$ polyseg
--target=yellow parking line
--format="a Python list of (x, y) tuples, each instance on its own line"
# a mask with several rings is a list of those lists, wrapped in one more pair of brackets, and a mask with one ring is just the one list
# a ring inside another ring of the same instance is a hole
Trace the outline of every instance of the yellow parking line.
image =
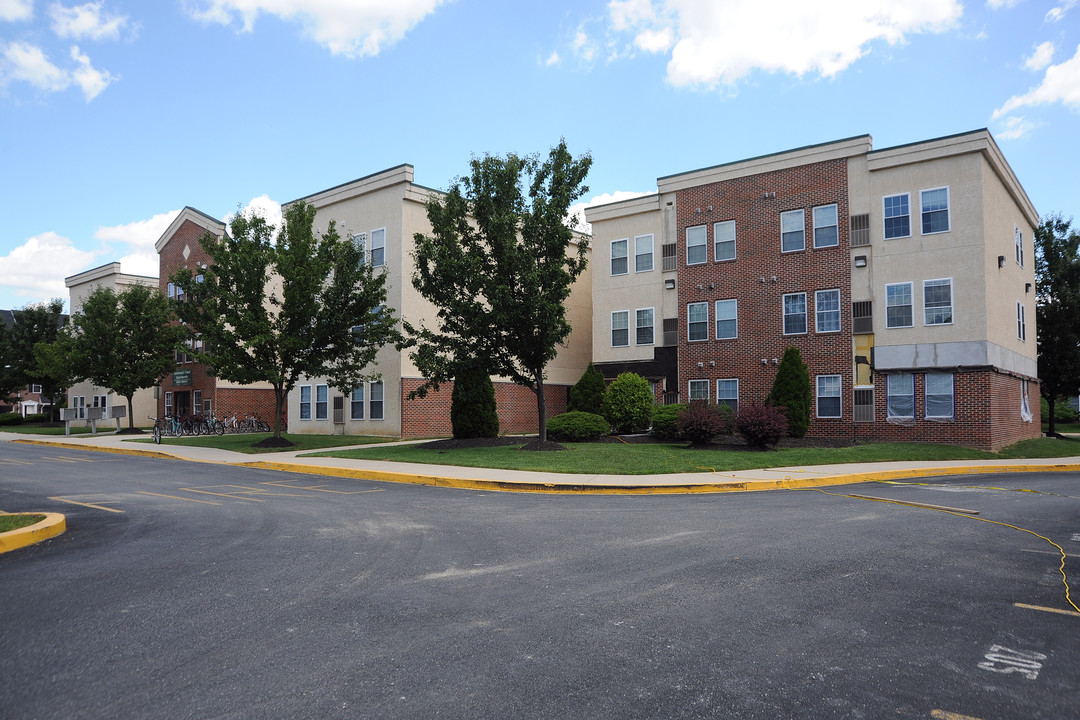
[(47, 499), (72, 504), (117, 513), (124, 514), (125, 511), (90, 503), (81, 502), (61, 497), (51, 497)]
[(291, 489), (296, 489), (335, 494), (343, 494), (347, 495), (368, 493), (375, 492), (382, 492), (386, 489), (380, 488), (352, 491), (345, 491), (324, 489), (327, 485), (309, 486), (303, 486), (293, 485), (286, 482), (264, 482), (261, 484), (276, 486)]
[(145, 491), (137, 491), (137, 494), (149, 495), (197, 503), (216, 505), (220, 507), (221, 503), (210, 501), (205, 501), (189, 498)]
[(33, 465), (34, 463), (29, 461), (25, 461), (12, 459), (3, 459), (5, 460), (0, 460), (0, 464), (25, 465)]
[(975, 717), (952, 712), (944, 711), (939, 709), (935, 709), (931, 713), (930, 717), (936, 720), (981, 720)]
[(54, 459), (58, 459), (62, 461), (73, 462), (85, 462), (89, 463), (96, 462), (93, 459), (73, 456), (54, 456)]
[(263, 501), (255, 498), (247, 497), (237, 494), (218, 493), (192, 488), (178, 488), (183, 491), (206, 494), (211, 495), (230, 498), (234, 499), (238, 499), (262, 503)]
[(1035, 610), (1072, 616), (1076, 617), (1080, 617), (1080, 613), (1074, 611), (1027, 604), (1023, 603), (1014, 603), (1014, 606), (1019, 608)]

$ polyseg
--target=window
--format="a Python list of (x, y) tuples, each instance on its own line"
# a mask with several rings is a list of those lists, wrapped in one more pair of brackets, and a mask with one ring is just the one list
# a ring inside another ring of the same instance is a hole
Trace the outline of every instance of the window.
[(1023, 236), (1022, 231), (1016, 226), (1014, 226), (1014, 233), (1015, 255), (1016, 262), (1022, 267), (1024, 266), (1024, 259)]
[(366, 259), (366, 248), (367, 234), (363, 232), (352, 235), (352, 241), (357, 250), (358, 250), (361, 257)]
[(662, 245), (662, 271), (673, 271), (677, 269), (677, 243), (668, 243)]
[(628, 311), (618, 311), (611, 314), (611, 343), (613, 347), (621, 347), (628, 346)]
[(687, 255), (687, 265), (701, 264), (707, 262), (707, 227), (703, 225), (687, 228), (686, 233)]
[(1017, 302), (1017, 323), (1018, 339), (1026, 343), (1026, 309), (1022, 302)]
[(782, 248), (782, 252), (800, 251), (805, 249), (805, 234), (804, 209), (781, 213)]
[(688, 304), (688, 341), (699, 341), (708, 339), (708, 304), (703, 302)]
[(872, 312), (872, 301), (859, 301), (852, 303), (852, 332), (856, 334), (873, 333)]
[(370, 382), (370, 420), (380, 420), (384, 419), (384, 400), (383, 402), (384, 387), (383, 382)]
[(385, 263), (385, 228), (373, 230), (371, 234), (371, 240), (370, 259), (372, 267), (382, 267)]
[(316, 388), (315, 420), (324, 420), (328, 419), (328, 385), (317, 385)]
[(689, 380), (689, 400), (694, 401), (696, 400), (705, 401), (709, 400), (709, 380)]
[(653, 270), (653, 236), (652, 234), (635, 237), (635, 272), (645, 272)]
[(739, 383), (738, 379), (719, 379), (717, 382), (717, 401), (718, 405), (725, 405), (731, 408), (733, 412), (738, 412), (738, 397)]
[(841, 375), (818, 375), (817, 380), (817, 418), (841, 418)]
[(300, 386), (299, 417), (300, 420), (310, 420), (312, 416), (311, 397), (311, 385)]
[(42, 391), (42, 384), (31, 384), (30, 391), (31, 393), (40, 394)]
[(365, 416), (364, 407), (364, 386), (361, 385), (351, 391), (350, 408), (350, 418), (353, 420), (363, 420)]
[(840, 289), (820, 291), (815, 292), (816, 328), (817, 333), (840, 332)]
[(611, 275), (623, 275), (628, 273), (628, 239), (622, 239), (611, 242)]
[(854, 422), (874, 422), (874, 388), (854, 388)]
[(886, 285), (886, 328), (892, 328), (911, 327), (913, 323), (912, 282)]
[[(72, 407), (75, 411), (75, 419), (85, 419), (86, 414), (85, 409), (86, 405), (85, 396), (72, 396)], [(171, 397), (172, 393), (166, 392), (166, 415), (170, 414), (171, 410), (172, 399)]]
[(922, 234), (929, 234), (949, 231), (949, 191), (947, 187), (920, 191), (922, 221)]
[(936, 279), (923, 281), (924, 307), (924, 323), (928, 325), (951, 324), (953, 320), (952, 309), (952, 279)]
[(925, 373), (925, 418), (935, 418), (940, 419), (945, 418), (952, 419), (954, 414), (954, 378), (953, 374), (931, 373)]
[(869, 220), (869, 213), (865, 214), (855, 215), (850, 217), (850, 234), (849, 243), (853, 247), (869, 246), (871, 243), (869, 229), (870, 225)]
[(910, 218), (909, 195), (905, 194), (884, 197), (884, 236), (886, 240), (911, 236)]
[(663, 319), (663, 345), (669, 347), (678, 345), (678, 317), (674, 318), (667, 318)]
[(814, 248), (838, 246), (838, 208), (837, 204), (832, 204), (813, 208), (814, 232)]
[(654, 308), (636, 309), (636, 345), (649, 345), (654, 343)]
[[(167, 390), (164, 394), (164, 400), (165, 416), (167, 417), (172, 416), (173, 410), (173, 392)], [(82, 397), (83, 405), (85, 404), (85, 399)]]
[(167, 284), (167, 297), (171, 299), (175, 297), (175, 285), (172, 281)]
[(736, 258), (736, 225), (734, 220), (714, 223), (714, 255), (716, 261), (733, 260)]
[(783, 334), (787, 335), (794, 334), (805, 334), (807, 330), (807, 320), (806, 293), (796, 293), (783, 295)]
[(715, 302), (716, 322), (716, 339), (732, 339), (737, 338), (738, 334), (737, 315), (737, 299), (731, 299), (729, 300), (719, 300)]
[[(193, 390), (193, 411), (197, 413), (201, 411), (202, 405), (202, 390)], [(94, 406), (98, 406), (97, 398), (95, 398)], [(102, 402), (101, 406), (104, 407), (106, 403)], [(103, 396), (102, 400), (104, 400)]]
[(887, 417), (892, 418), (914, 418), (914, 396), (913, 375), (907, 373), (887, 376)]

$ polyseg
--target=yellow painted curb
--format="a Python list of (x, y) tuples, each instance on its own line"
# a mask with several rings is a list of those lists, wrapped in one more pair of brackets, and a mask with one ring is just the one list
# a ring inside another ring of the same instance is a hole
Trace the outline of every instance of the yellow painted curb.
[(86, 445), (57, 441), (26, 439), (21, 438), (10, 441), (14, 443), (55, 447), (70, 449), (126, 455), (153, 457), (163, 459), (188, 460), (187, 458), (155, 450), (145, 450), (134, 448), (118, 448), (96, 445)]
[(48, 512), (43, 513), (31, 512), (24, 512), (18, 514), (42, 514), (46, 517), (36, 524), (10, 531), (0, 533), (0, 553), (11, 551), (23, 547), (60, 535), (66, 530), (66, 519), (63, 514)]

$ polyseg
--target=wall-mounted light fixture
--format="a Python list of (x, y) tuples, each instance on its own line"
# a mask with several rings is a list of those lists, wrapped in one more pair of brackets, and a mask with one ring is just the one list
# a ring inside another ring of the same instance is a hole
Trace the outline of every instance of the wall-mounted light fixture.
[(669, 278), (665, 280), (665, 288), (670, 290), (675, 288), (675, 278)]
[(697, 364), (698, 369), (699, 368), (703, 368), (704, 366), (704, 362), (699, 361)]
[(768, 359), (762, 357), (761, 362), (763, 365), (767, 365), (768, 363)]
[(716, 362), (717, 361), (713, 360), (709, 362), (710, 367), (714, 367), (716, 366)]
[(1004, 255), (999, 255), (998, 258), (998, 266), (999, 268), (1003, 268), (1005, 266), (1006, 262), (1006, 256)]
[(854, 265), (858, 268), (862, 268), (867, 266), (867, 257), (864, 255), (860, 255), (854, 257)]

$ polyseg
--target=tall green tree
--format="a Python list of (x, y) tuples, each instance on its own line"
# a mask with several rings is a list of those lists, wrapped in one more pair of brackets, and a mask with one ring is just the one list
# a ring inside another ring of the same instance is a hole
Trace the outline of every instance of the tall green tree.
[(487, 156), (471, 160), (469, 176), (458, 178), (445, 196), (430, 199), (426, 209), (433, 233), (415, 235), (413, 286), (437, 307), (436, 327), (407, 328), (416, 349), (411, 357), (431, 387), (450, 380), (461, 366), (478, 357), (483, 358), (490, 374), (503, 376), (535, 392), (541, 445), (546, 441), (545, 369), (571, 331), (565, 304), (573, 283), (587, 266), (587, 239), (577, 238), (567, 223), (568, 208), (588, 189), (583, 183), (592, 161), (588, 154), (574, 159), (563, 140), (542, 160), (537, 156)]
[(786, 350), (779, 364), (772, 388), (767, 398), (769, 403), (782, 408), (788, 423), (788, 434), (792, 437), (803, 437), (809, 429), (813, 399), (813, 391), (808, 369), (797, 347), (792, 346)]
[(595, 367), (591, 361), (582, 376), (569, 392), (568, 411), (579, 411), (597, 414), (602, 414), (603, 400), (607, 387), (603, 376)]
[(498, 437), (499, 425), (494, 386), (484, 366), (478, 363), (464, 366), (454, 379), (451, 403), (451, 422), (454, 439), (485, 438)]
[(1040, 394), (1047, 399), (1049, 407), (1048, 433), (1054, 436), (1056, 420), (1054, 408), (1057, 401), (1080, 392), (1080, 234), (1071, 227), (1071, 220), (1065, 220), (1059, 215), (1049, 215), (1035, 230), (1036, 318), (1038, 345), (1038, 372), (1040, 380)]
[(56, 416), (59, 402), (69, 382), (61, 366), (47, 366), (40, 363), (34, 349), (40, 343), (50, 344), (56, 341), (68, 318), (63, 313), (64, 300), (56, 298), (46, 302), (30, 304), (21, 309), (12, 311), (13, 324), (9, 327), (0, 327), (0, 394), (7, 398), (22, 388), (33, 385), (40, 385), (42, 389), (41, 396), (50, 402), (52, 415)]
[(280, 420), (287, 396), (301, 376), (325, 376), (330, 384), (344, 393), (379, 376), (371, 367), (380, 348), (400, 340), (393, 308), (386, 307), (386, 274), (365, 263), (363, 250), (340, 235), (334, 222), (320, 235), (313, 230), (316, 209), (302, 201), (288, 207), (276, 239), (271, 225), (261, 216), (238, 213), (230, 223), (230, 232), (220, 239), (208, 233), (200, 240), (212, 263), (198, 275), (185, 268), (171, 278), (185, 293), (187, 300), (177, 303), (178, 315), (198, 333), (206, 346), (199, 360), (207, 364), (213, 374), (231, 382), (247, 384), (262, 381), (271, 385), (275, 394), (274, 439), (282, 444)]

